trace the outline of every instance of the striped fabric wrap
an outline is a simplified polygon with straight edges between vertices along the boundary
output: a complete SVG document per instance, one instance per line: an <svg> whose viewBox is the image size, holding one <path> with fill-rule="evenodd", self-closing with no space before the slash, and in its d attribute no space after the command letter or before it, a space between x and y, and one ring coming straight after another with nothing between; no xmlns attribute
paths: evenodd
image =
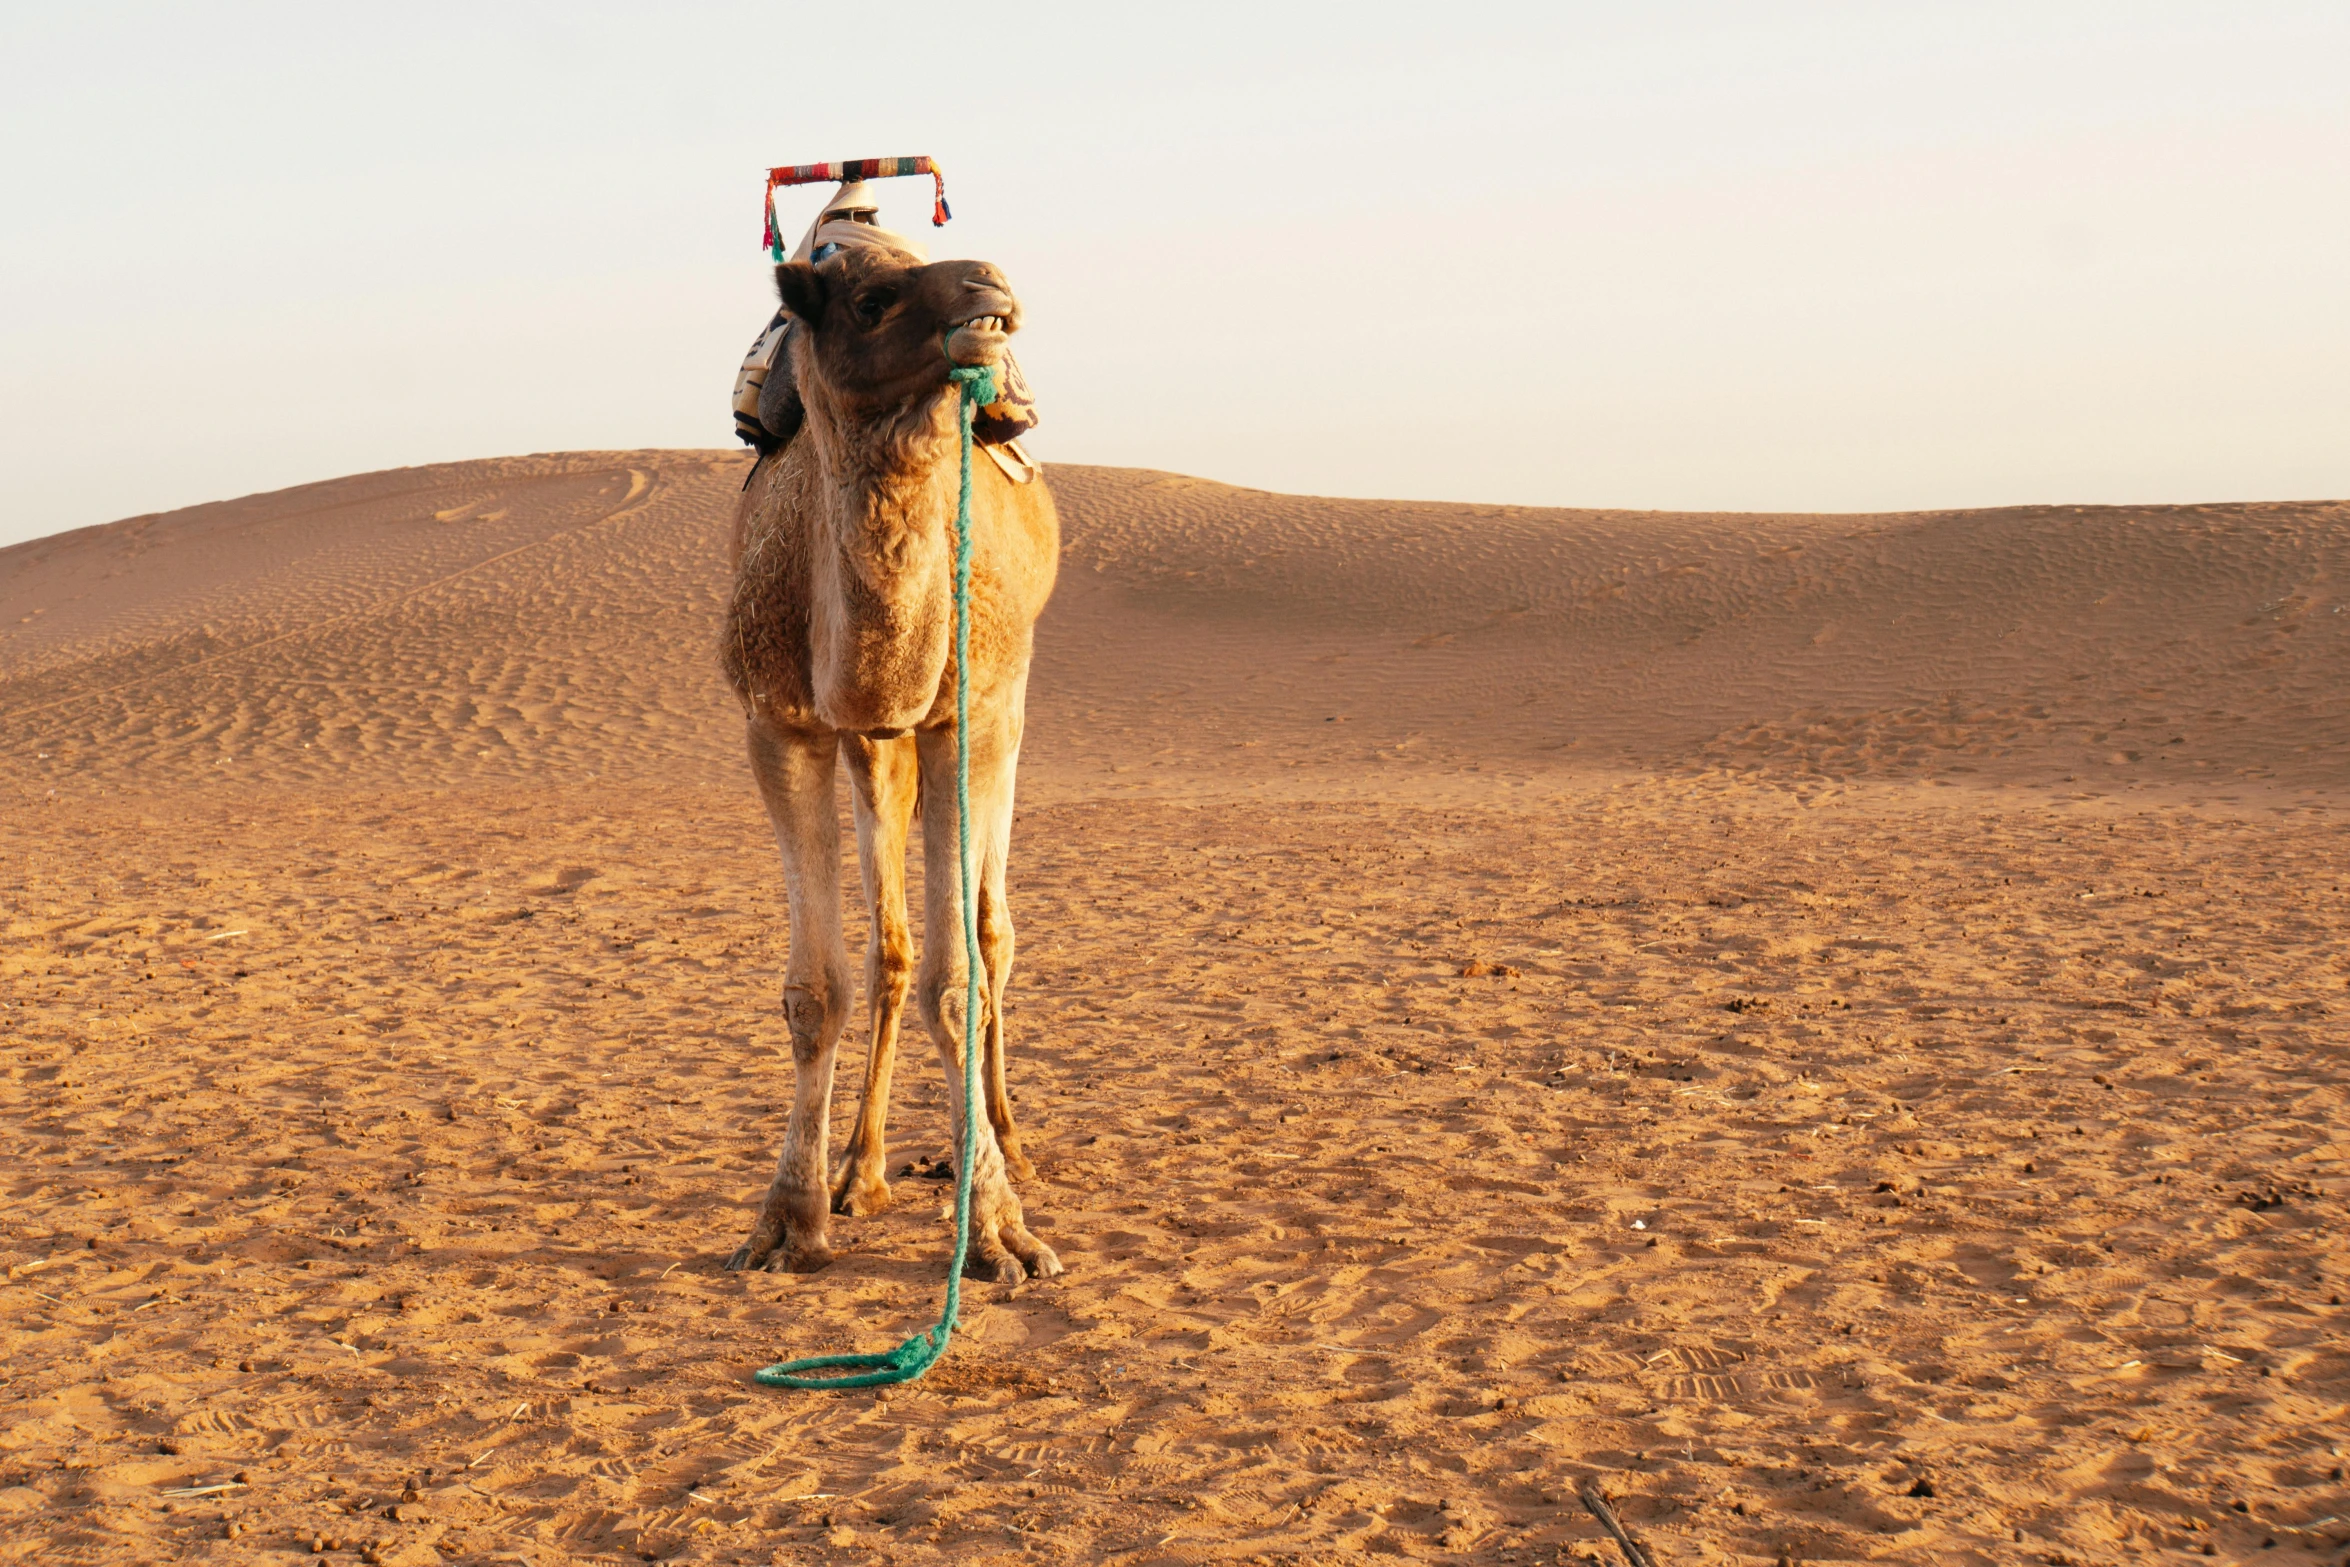
<svg viewBox="0 0 2350 1567"><path fill-rule="evenodd" d="M832 182L938 173L932 160L927 157L907 157L852 160L779 167L769 170L769 186Z"/></svg>
<svg viewBox="0 0 2350 1567"><path fill-rule="evenodd" d="M775 219L774 190L780 186L836 182L928 174L934 179L933 226L942 226L951 219L944 186L943 173L934 160L925 156L850 160L775 167L767 171L763 244L778 263L783 259L782 238Z"/></svg>

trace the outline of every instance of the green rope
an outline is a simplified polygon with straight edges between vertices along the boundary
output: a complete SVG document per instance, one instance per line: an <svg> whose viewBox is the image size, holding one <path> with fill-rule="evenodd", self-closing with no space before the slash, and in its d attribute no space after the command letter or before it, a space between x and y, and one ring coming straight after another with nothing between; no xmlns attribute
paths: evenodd
<svg viewBox="0 0 2350 1567"><path fill-rule="evenodd" d="M911 1381L921 1377L946 1351L959 1315L961 1281L968 1251L974 1164L974 1117L980 1112L978 1059L983 1029L980 1011L980 959L969 797L969 609L973 547L971 516L971 460L974 409L997 399L997 378L993 366L955 366L950 359L949 381L960 390L960 477L954 570L956 701L956 790L963 935L967 964L967 994L963 1033L964 1095L958 1149L954 1248L940 1321L886 1354L854 1354L808 1357L768 1366L752 1374L755 1382L765 1386L815 1390L846 1390ZM811 1376L804 1373L831 1369L848 1371L840 1376Z"/></svg>

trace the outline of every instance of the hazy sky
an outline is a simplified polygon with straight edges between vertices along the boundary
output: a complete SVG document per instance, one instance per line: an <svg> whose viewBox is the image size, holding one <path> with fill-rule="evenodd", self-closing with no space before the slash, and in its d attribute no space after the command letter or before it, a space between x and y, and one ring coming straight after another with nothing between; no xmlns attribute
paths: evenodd
<svg viewBox="0 0 2350 1567"><path fill-rule="evenodd" d="M2350 5L2106 3L1100 5L500 5L6 5L0 17L0 540L359 471L536 449L730 445L728 389L771 296L757 243L761 169L774 162L928 153L944 162L958 221L932 234L922 181L884 184L884 220L1005 266L1029 309L1019 348L1046 416L1035 445L1047 460L1136 464L1303 492L1642 507L1835 510L2053 502L2350 496ZM795 231L818 196L786 202Z"/></svg>

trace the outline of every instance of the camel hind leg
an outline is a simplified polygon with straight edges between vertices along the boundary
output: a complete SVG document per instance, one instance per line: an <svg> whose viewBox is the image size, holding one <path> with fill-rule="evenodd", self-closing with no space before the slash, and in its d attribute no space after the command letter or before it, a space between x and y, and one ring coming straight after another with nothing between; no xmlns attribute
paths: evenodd
<svg viewBox="0 0 2350 1567"><path fill-rule="evenodd" d="M913 970L913 945L906 909L906 849L920 779L913 738L875 740L851 735L845 741L852 785L862 882L872 921L864 980L872 1027L864 1086L855 1126L830 1196L833 1212L859 1216L879 1213L891 1203L887 1176L886 1123L902 1017Z"/></svg>
<svg viewBox="0 0 2350 1567"><path fill-rule="evenodd" d="M1036 1171L1024 1150L1008 1093L1004 1002L1013 963L1015 939L1006 893L1009 837L1012 816L1011 775L1007 770L1005 793L981 831L979 925L979 944L987 974L982 1082L987 1111L1009 1174L1016 1180L1033 1180Z"/></svg>
<svg viewBox="0 0 2350 1567"><path fill-rule="evenodd" d="M1053 1250L1027 1229L992 1121L984 1112L984 1072L981 1104L968 1104L964 1091L965 1042L983 1052L992 991L983 950L978 1017L966 1017L968 968L964 954L955 780L955 735L949 730L918 733L924 849L925 925L915 994L948 1077L950 1128L959 1147L966 1128L974 1151L970 1271L1012 1285L1029 1276L1052 1277L1064 1270ZM999 809L1008 822L1017 723L973 714L970 777L976 857L984 867Z"/></svg>
<svg viewBox="0 0 2350 1567"><path fill-rule="evenodd" d="M831 1088L837 1045L854 998L843 936L839 876L840 846L833 782L837 740L831 732L778 732L754 719L748 735L751 766L773 826L783 861L791 928L783 1001L794 1061L794 1092L778 1167L746 1243L726 1262L727 1270L813 1271L831 1261L825 1186Z"/></svg>

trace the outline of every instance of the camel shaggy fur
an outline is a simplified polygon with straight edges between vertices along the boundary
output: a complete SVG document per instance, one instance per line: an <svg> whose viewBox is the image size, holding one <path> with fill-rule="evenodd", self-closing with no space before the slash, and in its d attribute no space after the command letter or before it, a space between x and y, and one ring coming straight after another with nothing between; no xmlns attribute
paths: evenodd
<svg viewBox="0 0 2350 1567"><path fill-rule="evenodd" d="M1009 1177L1029 1177L1005 1084L1003 996L1014 956L1005 871L1034 624L1052 590L1058 559L1057 515L1042 481L1016 485L992 462L973 463L971 669L953 667L952 561L959 481L958 402L948 364L1000 364L1021 311L1001 272L984 262L921 263L892 250L849 249L821 263L778 266L777 290L800 326L790 337L791 368L807 414L801 437L756 468L734 520L734 591L721 646L726 672L745 709L750 761L782 854L791 928L783 1007L794 1053L795 1089L778 1169L732 1269L814 1270L829 1262L828 1211L867 1215L887 1205L885 1111L908 983L945 1067L953 1125L960 1146L967 972L961 932L955 773L955 682L969 679L971 813L979 889L985 1115L974 1126L973 1270L1008 1282L1062 1271L1054 1252L1028 1231ZM864 1097L845 1160L828 1192L828 1126L835 1057L855 996L843 937L835 764L846 760L864 888L873 916L864 974L873 1025ZM905 855L914 810L922 811L925 902L921 968L915 973L905 905Z"/></svg>

